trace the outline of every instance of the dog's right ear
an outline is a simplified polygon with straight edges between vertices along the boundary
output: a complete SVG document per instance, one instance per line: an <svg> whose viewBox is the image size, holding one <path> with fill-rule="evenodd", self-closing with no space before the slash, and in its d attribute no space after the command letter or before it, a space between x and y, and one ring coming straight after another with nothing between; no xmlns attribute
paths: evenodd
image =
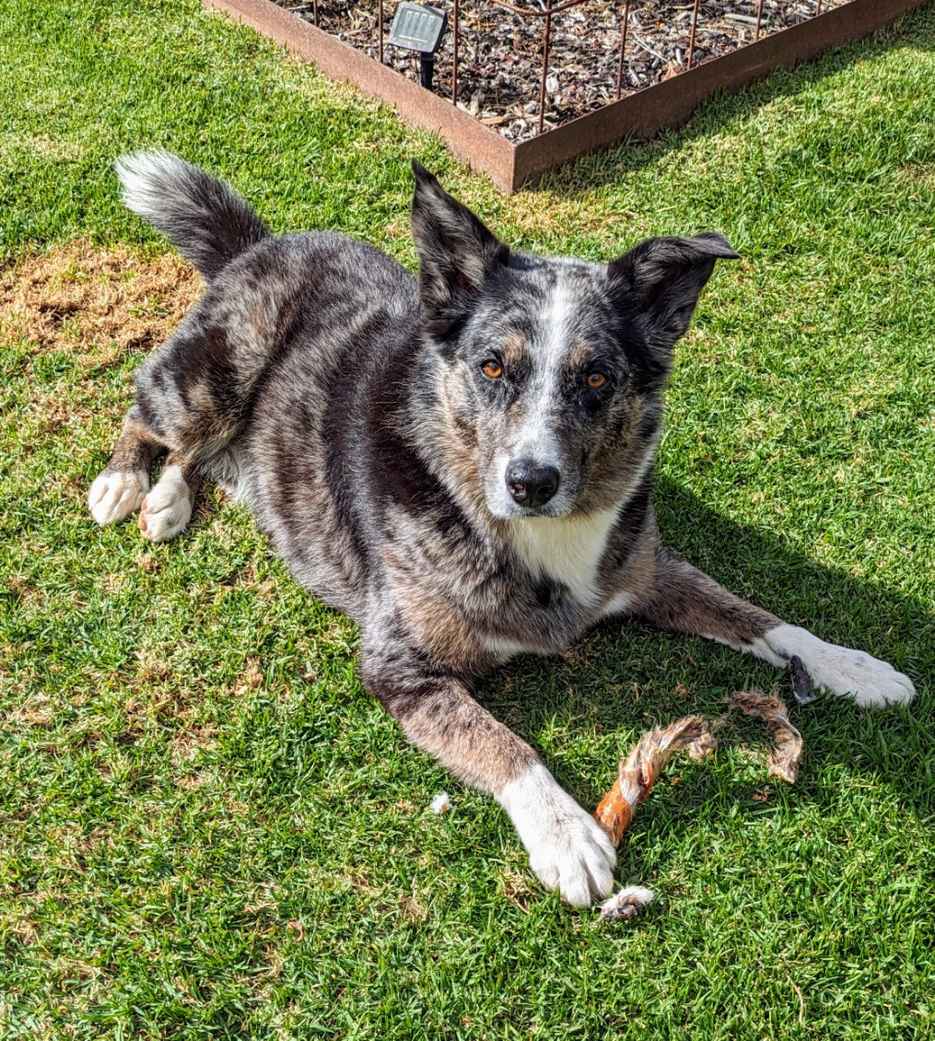
<svg viewBox="0 0 935 1041"><path fill-rule="evenodd" d="M424 315L431 330L440 335L468 311L472 300L493 270L509 260L509 250L470 210L444 191L436 177L414 160L412 166L416 182L412 206L412 230L420 262L420 291Z"/></svg>

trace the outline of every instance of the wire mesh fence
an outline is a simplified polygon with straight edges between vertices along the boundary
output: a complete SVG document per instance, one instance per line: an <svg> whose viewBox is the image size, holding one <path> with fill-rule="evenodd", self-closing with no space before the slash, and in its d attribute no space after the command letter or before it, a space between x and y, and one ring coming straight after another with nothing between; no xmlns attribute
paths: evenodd
<svg viewBox="0 0 935 1041"><path fill-rule="evenodd" d="M435 60L433 90L513 142L522 142L765 37L847 4L851 0L616 0L431 0L431 5L448 13L448 29ZM388 43L390 24L398 4L389 0L310 0L274 0L280 6L410 78L419 81L419 55Z"/></svg>

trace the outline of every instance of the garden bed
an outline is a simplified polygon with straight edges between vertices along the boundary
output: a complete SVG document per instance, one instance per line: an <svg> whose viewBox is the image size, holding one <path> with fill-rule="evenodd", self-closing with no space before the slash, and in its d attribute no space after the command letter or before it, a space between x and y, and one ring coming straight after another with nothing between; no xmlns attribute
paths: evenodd
<svg viewBox="0 0 935 1041"><path fill-rule="evenodd" d="M381 34L380 0L202 0L207 6L224 10L315 62L328 76L351 81L369 93L395 105L405 120L441 134L457 154L508 192L564 161L629 136L644 137L686 121L697 106L715 91L736 89L782 66L790 66L875 30L925 0L719 0L624 0L613 5L592 0L552 0L553 14L545 16L547 0L435 0L450 13L449 29L438 52L433 90L419 86L417 55L390 45L387 32L397 3L384 0ZM457 7L458 33L453 32Z"/></svg>
<svg viewBox="0 0 935 1041"><path fill-rule="evenodd" d="M501 7L492 0L466 0L459 9L458 106L511 141L523 141L688 70L690 52L692 66L724 55L771 34L804 22L821 12L842 6L849 0L707 0L699 4L696 18L694 0L633 0L630 4L591 0L553 15L541 121L540 114L545 3L537 0L511 0L524 14ZM273 0L277 5L378 61L380 56L379 0ZM454 79L453 0L433 0L432 6L448 11L449 27L436 58L435 94L451 99ZM383 63L418 83L419 65L413 52L383 43ZM397 4L388 0L383 4L384 42ZM621 74L620 52L624 13L627 17L627 48Z"/></svg>

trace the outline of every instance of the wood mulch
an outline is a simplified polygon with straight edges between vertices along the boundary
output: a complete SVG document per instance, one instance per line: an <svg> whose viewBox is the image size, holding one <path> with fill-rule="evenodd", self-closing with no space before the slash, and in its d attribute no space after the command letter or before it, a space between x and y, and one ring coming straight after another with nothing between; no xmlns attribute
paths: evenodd
<svg viewBox="0 0 935 1041"><path fill-rule="evenodd" d="M491 0L463 0L460 11L458 105L515 143L536 136L539 122L545 0L511 0L529 13L521 15L498 6ZM549 130L616 100L620 49L625 4L586 0L581 5L553 16L543 129ZM687 70L695 0L630 0L622 91L624 97ZM820 0L703 0L698 8L692 64L699 64L755 41L759 10L761 37L806 21L817 13ZM378 55L378 0L274 0L277 4L376 59ZM434 91L442 96L451 97L453 60L451 0L433 0L432 6L448 10L450 26L436 57ZM384 43L384 62L411 79L419 80L418 55ZM388 0L384 4L385 41L396 5ZM844 5L849 0L821 0L821 11Z"/></svg>

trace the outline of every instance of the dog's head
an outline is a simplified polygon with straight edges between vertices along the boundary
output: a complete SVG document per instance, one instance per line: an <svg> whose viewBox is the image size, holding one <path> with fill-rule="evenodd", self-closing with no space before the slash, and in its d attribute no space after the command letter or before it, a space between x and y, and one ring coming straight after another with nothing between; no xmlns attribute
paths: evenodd
<svg viewBox="0 0 935 1041"><path fill-rule="evenodd" d="M473 213L446 193L433 175L414 162L413 232L419 256L423 335L442 362L441 405L453 453L473 460L486 505L493 517L565 516L615 505L654 449L660 422L661 394L676 342L686 330L701 291L719 258L738 257L721 234L707 233L691 238L656 238L645 241L609 265L512 253Z"/></svg>

